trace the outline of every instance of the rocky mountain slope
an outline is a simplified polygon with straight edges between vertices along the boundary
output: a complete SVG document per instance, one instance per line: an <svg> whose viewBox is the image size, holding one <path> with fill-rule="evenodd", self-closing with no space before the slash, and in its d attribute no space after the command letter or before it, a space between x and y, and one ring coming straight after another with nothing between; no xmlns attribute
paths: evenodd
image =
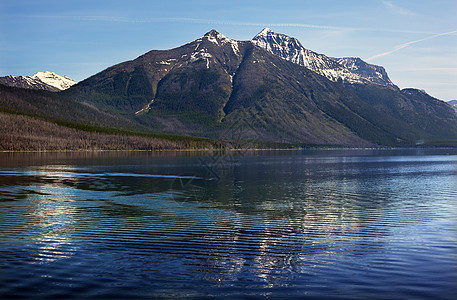
<svg viewBox="0 0 457 300"><path fill-rule="evenodd" d="M15 76L7 75L9 76L0 77L0 84L15 87L34 89L41 90L45 90L55 92L61 91L67 89L76 83L75 81L66 76L60 76L53 72L46 71L44 72L39 72L31 76Z"/></svg>

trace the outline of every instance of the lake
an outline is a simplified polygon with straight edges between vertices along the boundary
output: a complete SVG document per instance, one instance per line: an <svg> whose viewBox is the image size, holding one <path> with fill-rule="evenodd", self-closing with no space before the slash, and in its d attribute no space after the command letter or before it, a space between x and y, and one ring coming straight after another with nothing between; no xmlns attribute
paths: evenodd
<svg viewBox="0 0 457 300"><path fill-rule="evenodd" d="M418 149L414 150L323 150L236 152L223 154L179 152L0 153L0 298L48 299L53 298L258 298L411 299L457 299L457 149Z"/></svg>

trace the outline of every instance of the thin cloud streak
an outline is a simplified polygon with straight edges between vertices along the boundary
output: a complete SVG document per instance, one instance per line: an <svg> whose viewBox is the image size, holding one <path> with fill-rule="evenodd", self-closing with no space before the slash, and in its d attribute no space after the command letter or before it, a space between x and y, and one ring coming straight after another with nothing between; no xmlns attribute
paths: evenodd
<svg viewBox="0 0 457 300"><path fill-rule="evenodd" d="M441 72L456 73L457 75L457 68L451 67L418 67L414 68L399 68L395 70L400 71L437 71Z"/></svg>
<svg viewBox="0 0 457 300"><path fill-rule="evenodd" d="M385 7L386 7L391 11L396 14L407 16L415 16L416 14L414 12L404 8L402 8L394 4L390 1L381 1Z"/></svg>
<svg viewBox="0 0 457 300"><path fill-rule="evenodd" d="M367 61L373 60L382 57L392 54L400 50L410 46L417 43L443 36L453 35L457 34L457 30L454 31L436 34L420 39L408 42L397 46L393 49L389 51L375 55L365 59Z"/></svg>
<svg viewBox="0 0 457 300"><path fill-rule="evenodd" d="M378 32L401 33L426 34L435 34L432 32L417 31L407 30L402 30L379 28L348 27L319 25L299 23L267 23L245 22L239 22L207 19L187 18L159 18L137 19L122 17L97 15L93 16L48 16L44 15L38 16L30 16L32 17L46 19L63 19L80 21L99 22L130 23L174 23L172 22L180 23L197 24L220 25L242 26L263 27L286 27L305 28L321 30L336 31L363 31Z"/></svg>
<svg viewBox="0 0 457 300"><path fill-rule="evenodd" d="M355 28L350 28L318 25L294 23L265 23L243 22L238 22L206 19L188 18L159 18L137 19L123 17L107 16L97 15L99 16L31 16L33 17L47 19L65 19L81 21L107 22L124 23L171 23L175 22L180 23L203 24L214 25L223 25L246 26L253 26L260 27L264 26L289 27L300 27L327 30L355 30Z"/></svg>

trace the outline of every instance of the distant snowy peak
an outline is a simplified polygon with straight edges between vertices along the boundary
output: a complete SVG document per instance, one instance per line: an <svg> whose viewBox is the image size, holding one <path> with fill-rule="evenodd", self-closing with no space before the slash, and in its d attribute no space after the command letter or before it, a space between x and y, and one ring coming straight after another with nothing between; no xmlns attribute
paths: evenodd
<svg viewBox="0 0 457 300"><path fill-rule="evenodd" d="M44 72L39 72L32 76L31 78L40 80L44 83L54 87L60 90L64 90L67 89L76 83L75 81L66 76L60 76L53 72L46 71Z"/></svg>
<svg viewBox="0 0 457 300"><path fill-rule="evenodd" d="M32 76L15 76L7 75L9 76L0 77L0 84L4 84L4 85L22 88L34 89L45 90L55 92L59 91L64 90L77 83L66 76L60 76L52 72L47 71L45 72L39 72Z"/></svg>
<svg viewBox="0 0 457 300"><path fill-rule="evenodd" d="M7 75L9 76L0 77L0 84L6 85L8 86L22 88L31 89L44 90L56 92L58 89L48 85L44 83L40 80L33 79L32 77L28 76L15 76Z"/></svg>
<svg viewBox="0 0 457 300"><path fill-rule="evenodd" d="M447 103L457 111L457 100L450 100L452 101L448 101Z"/></svg>
<svg viewBox="0 0 457 300"><path fill-rule="evenodd" d="M283 34L273 32L270 28L265 28L253 38L252 42L256 45L266 50L287 60L303 66L333 81L341 81L349 83L364 83L375 82L381 84L394 86L388 77L383 67L371 65L357 58L330 58L325 55L314 52L302 46L300 42L296 39Z"/></svg>

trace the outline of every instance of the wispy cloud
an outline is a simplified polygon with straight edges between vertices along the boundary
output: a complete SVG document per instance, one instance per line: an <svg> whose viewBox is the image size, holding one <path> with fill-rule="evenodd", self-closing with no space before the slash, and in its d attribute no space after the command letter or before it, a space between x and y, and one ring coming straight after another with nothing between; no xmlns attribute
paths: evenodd
<svg viewBox="0 0 457 300"><path fill-rule="evenodd" d="M219 25L244 26L259 27L287 27L304 28L320 30L335 31L360 31L379 32L402 33L427 34L433 34L433 32L417 31L410 30L394 29L362 27L354 27L334 26L298 23L267 23L253 22L231 21L206 19L190 18L132 18L116 16L94 15L35 15L30 17L46 19L56 19L80 21L97 22L129 23L179 23L196 24Z"/></svg>
<svg viewBox="0 0 457 300"><path fill-rule="evenodd" d="M197 24L220 25L249 26L253 26L260 27L264 26L289 27L299 27L326 30L333 30L352 29L348 28L331 26L295 23L274 23L276 24L268 23L242 22L206 19L190 18L131 18L115 16L95 15L88 15L84 16L78 15L73 16L69 15L40 15L38 16L31 16L33 17L47 19L63 19L79 21L107 22L124 23L182 23Z"/></svg>
<svg viewBox="0 0 457 300"><path fill-rule="evenodd" d="M389 51L372 56L364 60L368 61L372 60L392 54L400 50L415 44L428 40L437 38L442 36L453 35L457 34L457 30L453 31L436 34L420 39L401 44L397 46L393 49Z"/></svg>
<svg viewBox="0 0 457 300"><path fill-rule="evenodd" d="M397 14L405 16L413 16L417 14L412 11L401 7L400 7L392 2L393 1L388 1L384 0L382 1L381 1L385 7L395 14Z"/></svg>
<svg viewBox="0 0 457 300"><path fill-rule="evenodd" d="M409 68L399 68L395 70L400 71L434 71L441 72L452 73L457 74L457 68L455 67L413 67Z"/></svg>

